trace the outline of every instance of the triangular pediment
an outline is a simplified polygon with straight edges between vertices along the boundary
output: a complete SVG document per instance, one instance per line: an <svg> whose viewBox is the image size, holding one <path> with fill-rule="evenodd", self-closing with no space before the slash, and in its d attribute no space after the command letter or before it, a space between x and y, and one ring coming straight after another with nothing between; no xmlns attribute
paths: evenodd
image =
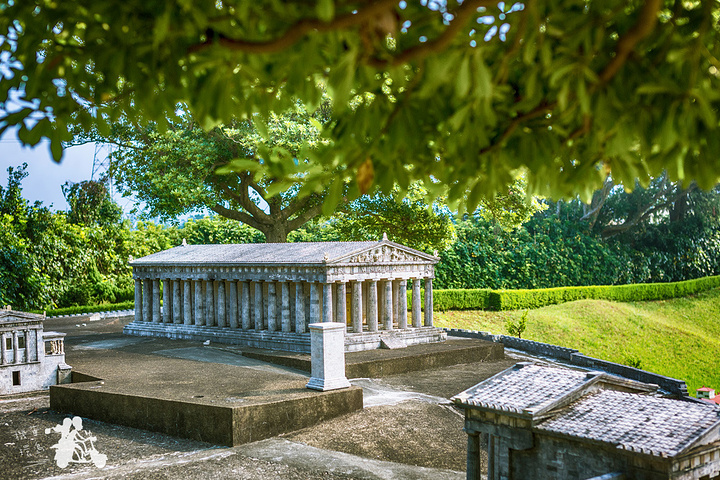
<svg viewBox="0 0 720 480"><path fill-rule="evenodd" d="M331 264L434 264L438 262L438 258L402 245L385 240L373 246L332 260L327 263Z"/></svg>

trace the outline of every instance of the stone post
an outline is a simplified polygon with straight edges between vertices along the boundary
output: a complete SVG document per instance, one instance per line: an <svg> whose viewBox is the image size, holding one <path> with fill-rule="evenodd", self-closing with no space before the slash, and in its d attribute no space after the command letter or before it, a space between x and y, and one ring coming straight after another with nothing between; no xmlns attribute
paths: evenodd
<svg viewBox="0 0 720 480"><path fill-rule="evenodd" d="M219 327L227 327L226 312L226 307L227 303L226 298L226 283L223 279L218 281L217 300L217 310L216 315L217 321L216 325Z"/></svg>
<svg viewBox="0 0 720 480"><path fill-rule="evenodd" d="M267 317L268 331L274 332L278 330L277 325L277 310L276 285L274 281L267 282L268 289L267 308Z"/></svg>
<svg viewBox="0 0 720 480"><path fill-rule="evenodd" d="M398 290L398 329L408 329L407 316L407 282L403 279L398 282L399 287Z"/></svg>
<svg viewBox="0 0 720 480"><path fill-rule="evenodd" d="M192 325L192 298L191 285L190 280L183 280L183 323L186 325Z"/></svg>
<svg viewBox="0 0 720 480"><path fill-rule="evenodd" d="M164 279L163 282L163 323L172 323L172 284L172 280L168 279Z"/></svg>
<svg viewBox="0 0 720 480"><path fill-rule="evenodd" d="M306 323L305 312L305 298L303 284L302 282L295 282L295 333L305 333L306 329L305 328Z"/></svg>
<svg viewBox="0 0 720 480"><path fill-rule="evenodd" d="M182 315L181 294L180 289L181 285L181 281L179 279L172 281L173 291L173 307L172 305L173 323L178 324L182 323Z"/></svg>
<svg viewBox="0 0 720 480"><path fill-rule="evenodd" d="M346 303L347 293L347 285L344 281L337 284L337 289L336 316L336 320L338 323L347 324L347 307Z"/></svg>
<svg viewBox="0 0 720 480"><path fill-rule="evenodd" d="M382 317L385 330L393 330L393 309L392 280L385 280L383 288L384 292L383 297L383 308Z"/></svg>
<svg viewBox="0 0 720 480"><path fill-rule="evenodd" d="M143 306L143 320L146 322L152 322L152 306L153 302L152 287L152 280L148 279L143 279L143 291L142 300Z"/></svg>
<svg viewBox="0 0 720 480"><path fill-rule="evenodd" d="M424 306L425 310L424 315L424 326L428 327L433 327L433 293L432 278L425 278L425 299Z"/></svg>
<svg viewBox="0 0 720 480"><path fill-rule="evenodd" d="M194 325L202 326L205 325L205 318L203 304L203 287L204 281L200 280L194 282Z"/></svg>
<svg viewBox="0 0 720 480"><path fill-rule="evenodd" d="M480 445L480 440L478 432L466 431L468 435L467 444L467 474L466 478L469 480L481 480Z"/></svg>
<svg viewBox="0 0 720 480"><path fill-rule="evenodd" d="M228 308L227 313L227 326L231 328L238 328L238 299L237 290L238 284L234 281L228 281L227 284Z"/></svg>
<svg viewBox="0 0 720 480"><path fill-rule="evenodd" d="M362 333L362 322L363 318L362 305L362 301L363 297L362 292L362 282L358 281L354 281L352 284L351 313L352 331L356 333Z"/></svg>
<svg viewBox="0 0 720 480"><path fill-rule="evenodd" d="M152 322L157 323L161 323L160 286L160 279L152 279L152 291L153 289L152 298Z"/></svg>
<svg viewBox="0 0 720 480"><path fill-rule="evenodd" d="M142 291L142 281L138 279L135 279L135 295L134 300L135 304L135 308L134 315L135 313L134 321L139 322L143 322L143 314Z"/></svg>
<svg viewBox="0 0 720 480"><path fill-rule="evenodd" d="M281 299L281 328L283 332L292 332L292 325L290 315L290 294L289 283L286 281L281 281L280 284L281 293L280 291Z"/></svg>
<svg viewBox="0 0 720 480"><path fill-rule="evenodd" d="M368 329L371 332L378 332L378 299L377 280L369 280L368 284L369 288L368 297L368 306L366 314Z"/></svg>
<svg viewBox="0 0 720 480"><path fill-rule="evenodd" d="M263 330L263 291L262 284L259 280L255 282L254 308L255 328L257 332Z"/></svg>
<svg viewBox="0 0 720 480"><path fill-rule="evenodd" d="M412 325L415 329L421 327L422 318L421 311L421 282L419 278L414 278L412 286Z"/></svg>
<svg viewBox="0 0 720 480"><path fill-rule="evenodd" d="M215 303L214 282L213 280L207 280L204 285L205 295L204 309L205 317L205 326L213 326L217 324L216 315Z"/></svg>
<svg viewBox="0 0 720 480"><path fill-rule="evenodd" d="M323 315L322 322L332 322L333 318L333 308L332 287L332 283L323 283Z"/></svg>
<svg viewBox="0 0 720 480"><path fill-rule="evenodd" d="M324 391L346 388L351 386L345 375L344 340L346 324L330 322L310 324L311 340L311 377L306 388Z"/></svg>
<svg viewBox="0 0 720 480"><path fill-rule="evenodd" d="M248 330L252 327L251 323L250 312L250 281L240 281L241 287L241 312L242 330Z"/></svg>
<svg viewBox="0 0 720 480"><path fill-rule="evenodd" d="M0 364L5 364L6 362L6 356L7 352L6 347L6 336L4 332L0 334Z"/></svg>

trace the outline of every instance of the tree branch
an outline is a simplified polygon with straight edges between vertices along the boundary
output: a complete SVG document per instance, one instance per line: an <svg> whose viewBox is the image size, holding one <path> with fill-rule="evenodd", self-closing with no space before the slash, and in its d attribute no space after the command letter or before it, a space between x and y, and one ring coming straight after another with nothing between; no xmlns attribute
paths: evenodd
<svg viewBox="0 0 720 480"><path fill-rule="evenodd" d="M322 212L322 204L320 203L309 208L295 218L288 222L288 232L293 231L297 229L303 225Z"/></svg>
<svg viewBox="0 0 720 480"><path fill-rule="evenodd" d="M229 209L216 202L216 204L210 207L211 210L220 215L226 218L239 221L248 225L264 233L267 226L265 224L258 222L255 218L244 212Z"/></svg>

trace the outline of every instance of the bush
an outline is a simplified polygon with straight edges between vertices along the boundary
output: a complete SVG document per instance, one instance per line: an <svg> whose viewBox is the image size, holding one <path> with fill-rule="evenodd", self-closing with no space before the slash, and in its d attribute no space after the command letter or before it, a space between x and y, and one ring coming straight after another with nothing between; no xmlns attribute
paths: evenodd
<svg viewBox="0 0 720 480"><path fill-rule="evenodd" d="M78 306L49 310L45 312L47 316L64 316L82 313L90 313L108 311L125 310L134 309L134 300L120 303L95 305L89 306ZM34 313L43 313L39 311L34 311Z"/></svg>
<svg viewBox="0 0 720 480"><path fill-rule="evenodd" d="M433 310L437 311L458 310L484 310L489 308L490 289L438 289L433 291Z"/></svg>

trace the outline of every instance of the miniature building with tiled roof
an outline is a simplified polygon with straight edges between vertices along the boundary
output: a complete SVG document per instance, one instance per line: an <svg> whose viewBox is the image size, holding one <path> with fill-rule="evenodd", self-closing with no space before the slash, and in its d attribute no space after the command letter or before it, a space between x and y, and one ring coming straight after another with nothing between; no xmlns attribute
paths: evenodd
<svg viewBox="0 0 720 480"><path fill-rule="evenodd" d="M696 394L696 398L697 398L710 403L719 404L720 406L720 396L717 396L715 389L708 387L703 386L703 387L697 389Z"/></svg>
<svg viewBox="0 0 720 480"><path fill-rule="evenodd" d="M641 480L672 479L713 479L720 476L720 408L703 402L672 399L661 396L656 386L628 380L599 372L585 372L559 367L525 363L520 363L453 397L454 404L465 410L465 430L468 434L468 479L480 479L480 435L485 436L488 453L487 480L519 478L552 479L629 478Z"/></svg>
<svg viewBox="0 0 720 480"><path fill-rule="evenodd" d="M438 257L383 239L377 242L319 242L219 245L183 245L131 261L135 283L135 320L124 328L127 334L216 341L256 347L310 353L309 324L317 322L339 322L347 325L345 351L365 350L386 346L395 347L443 341L447 333L433 326L433 308L432 281ZM408 292L412 300L408 309Z"/></svg>

